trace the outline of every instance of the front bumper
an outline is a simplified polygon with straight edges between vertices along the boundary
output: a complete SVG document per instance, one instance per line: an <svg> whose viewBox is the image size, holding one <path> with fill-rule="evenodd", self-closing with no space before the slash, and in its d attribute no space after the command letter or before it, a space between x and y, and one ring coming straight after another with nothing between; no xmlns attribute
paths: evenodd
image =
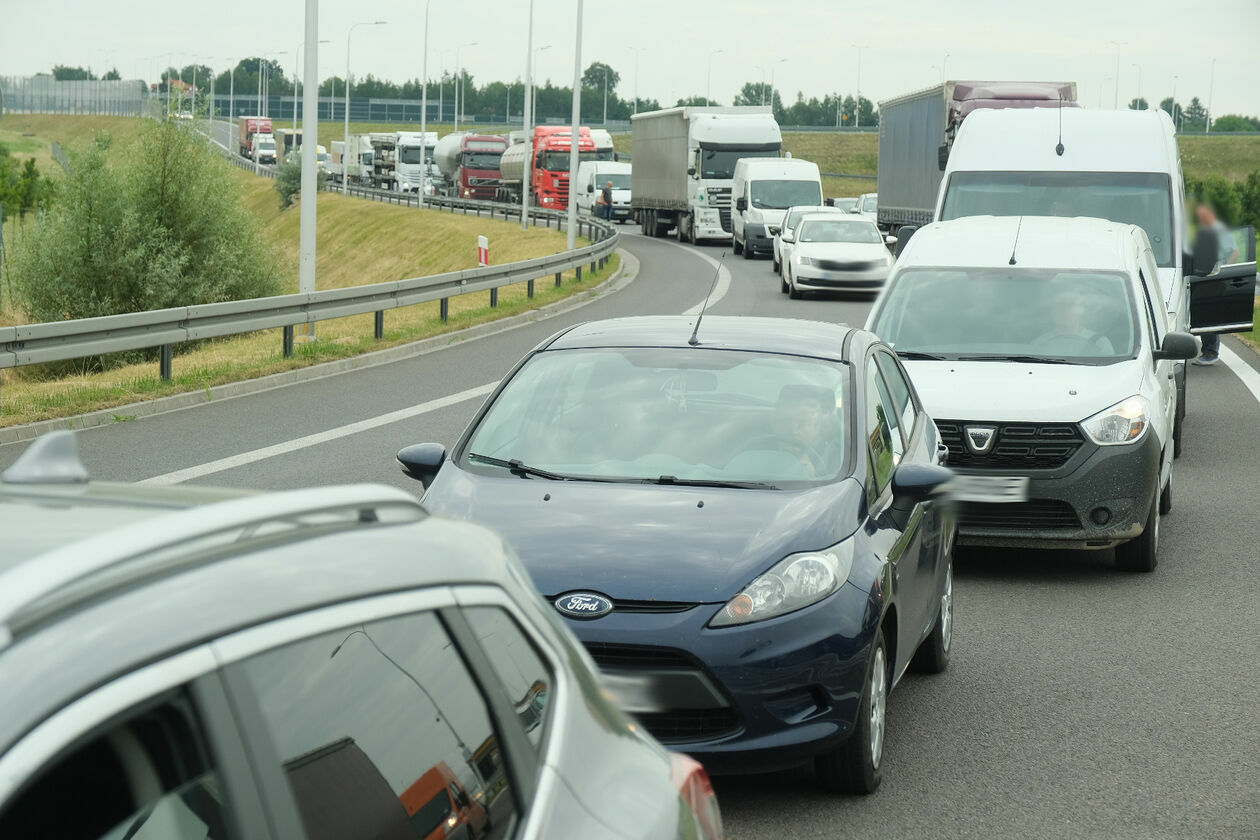
<svg viewBox="0 0 1260 840"><path fill-rule="evenodd" d="M773 254L774 248L774 238L764 223L745 223L744 228L744 248L751 253Z"/></svg>
<svg viewBox="0 0 1260 840"><path fill-rule="evenodd" d="M759 772L797 765L840 744L852 730L860 700L874 628L863 625L870 616L867 593L848 582L833 595L812 606L786 616L742 626L714 629L705 627L722 605L705 603L676 613L632 613L615 611L595 621L565 621L585 645L607 675L648 677L671 688L656 695L661 704L675 707L638 715L645 727L670 748L694 756L713 772ZM719 719L724 729L687 734L702 729L704 719Z"/></svg>
<svg viewBox="0 0 1260 840"><path fill-rule="evenodd" d="M1141 441L1133 445L1100 447L1088 441L1063 467L1053 470L1024 472L1030 476L1029 502L1003 504L962 502L960 506L957 543L961 545L1075 549L1106 549L1141 535L1159 483L1161 452L1157 437L1148 429ZM960 475L1019 474L1015 471L980 470L972 468L955 468Z"/></svg>
<svg viewBox="0 0 1260 840"><path fill-rule="evenodd" d="M799 290L831 290L878 291L885 283L891 266L882 266L870 269L857 271L840 271L824 269L809 265L797 264L792 267L792 279Z"/></svg>
<svg viewBox="0 0 1260 840"><path fill-rule="evenodd" d="M695 207L692 213L696 239L730 239L732 235L729 225L729 220L724 226L723 219L724 212L729 217L730 209L713 206Z"/></svg>

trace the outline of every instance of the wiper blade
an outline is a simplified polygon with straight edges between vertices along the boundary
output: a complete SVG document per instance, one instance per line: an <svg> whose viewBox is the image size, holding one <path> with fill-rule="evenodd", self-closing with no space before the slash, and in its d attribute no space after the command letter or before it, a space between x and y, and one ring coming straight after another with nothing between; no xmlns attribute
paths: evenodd
<svg viewBox="0 0 1260 840"><path fill-rule="evenodd" d="M957 358L961 361L1007 361L1025 363L1050 364L1077 364L1077 362L1063 358L1033 355L1011 354L1013 355L996 354L994 355L962 355Z"/></svg>
<svg viewBox="0 0 1260 840"><path fill-rule="evenodd" d="M573 477L525 465L521 461L513 459L509 460L502 459L476 453L469 453L468 460L482 463L507 469L514 474L524 477L529 476L551 480L568 480Z"/></svg>
<svg viewBox="0 0 1260 840"><path fill-rule="evenodd" d="M947 360L945 356L919 351L896 351L899 358L910 360Z"/></svg>
<svg viewBox="0 0 1260 840"><path fill-rule="evenodd" d="M655 479L644 479L644 483L664 485L744 489L754 489L777 490L777 486L767 482L753 481L748 481L697 479L682 479L668 475L663 475Z"/></svg>

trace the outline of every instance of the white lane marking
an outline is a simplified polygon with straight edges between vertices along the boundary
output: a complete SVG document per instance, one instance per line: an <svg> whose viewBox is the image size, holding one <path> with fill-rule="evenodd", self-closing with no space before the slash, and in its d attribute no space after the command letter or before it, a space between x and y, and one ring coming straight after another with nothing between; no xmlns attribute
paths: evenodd
<svg viewBox="0 0 1260 840"><path fill-rule="evenodd" d="M1248 389L1256 400L1260 403L1260 374L1222 343L1219 349L1219 357L1234 374L1241 380L1243 385Z"/></svg>
<svg viewBox="0 0 1260 840"><path fill-rule="evenodd" d="M718 270L718 281L708 301L708 305L710 308L717 304L726 294L729 289L731 281L731 275L726 266L713 258L692 248L687 251L705 261L712 267ZM699 314L706 303L702 299L699 303L681 313L689 316ZM683 249L684 246L673 243Z"/></svg>
<svg viewBox="0 0 1260 840"><path fill-rule="evenodd" d="M258 449L145 479L137 483L149 485L167 485L176 484L324 443L449 407L469 400L487 395L497 386L498 382L492 382L446 396L367 419Z"/></svg>

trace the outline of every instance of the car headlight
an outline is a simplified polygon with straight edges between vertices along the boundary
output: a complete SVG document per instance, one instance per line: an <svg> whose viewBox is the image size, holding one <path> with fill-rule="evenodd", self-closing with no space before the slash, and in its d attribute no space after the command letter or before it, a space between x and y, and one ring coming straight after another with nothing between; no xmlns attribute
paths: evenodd
<svg viewBox="0 0 1260 840"><path fill-rule="evenodd" d="M1130 444L1139 440L1149 425L1150 405L1147 399L1139 395L1134 395L1083 421L1081 426L1095 443L1106 446Z"/></svg>
<svg viewBox="0 0 1260 840"><path fill-rule="evenodd" d="M814 264L814 260L807 256L802 256L798 255L794 257L798 265L807 266L811 266Z"/></svg>
<svg viewBox="0 0 1260 840"><path fill-rule="evenodd" d="M554 203L555 198L547 196L542 199L542 204L550 204Z"/></svg>
<svg viewBox="0 0 1260 840"><path fill-rule="evenodd" d="M848 578L853 563L853 540L848 540L823 551L802 553L790 555L750 583L744 590L729 601L709 622L709 627L724 627L760 621L792 612L822 600L840 588Z"/></svg>

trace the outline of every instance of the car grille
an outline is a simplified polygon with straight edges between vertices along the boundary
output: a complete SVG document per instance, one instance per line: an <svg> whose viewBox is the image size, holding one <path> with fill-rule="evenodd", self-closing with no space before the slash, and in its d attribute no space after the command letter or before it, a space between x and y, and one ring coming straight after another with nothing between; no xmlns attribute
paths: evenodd
<svg viewBox="0 0 1260 840"><path fill-rule="evenodd" d="M556 182L557 196L557 200L559 203L567 206L569 195L569 180L566 176L565 178L558 178Z"/></svg>
<svg viewBox="0 0 1260 840"><path fill-rule="evenodd" d="M732 232L731 211L729 207L724 208L720 208L719 211L720 220L722 228L725 232Z"/></svg>
<svg viewBox="0 0 1260 840"><path fill-rule="evenodd" d="M1072 506L1061 500L1035 499L1023 502L1009 503L963 503L959 512L959 529L1075 530L1081 527L1080 520Z"/></svg>
<svg viewBox="0 0 1260 840"><path fill-rule="evenodd" d="M680 613L696 607L696 603L653 600L613 600L613 612L645 614ZM560 595L544 596L546 602L553 605Z"/></svg>
<svg viewBox="0 0 1260 840"><path fill-rule="evenodd" d="M949 450L948 466L1009 470L1032 469L1052 469L1062 466L1080 449L1084 440L1078 427L1073 424L1003 424L972 421L936 420L937 426ZM996 438L990 450L983 454L972 453L966 446L963 439L963 428L969 425L985 425L997 427Z"/></svg>
<svg viewBox="0 0 1260 840"><path fill-rule="evenodd" d="M670 648L597 642L590 642L584 644L592 657L601 667L616 668L683 668L691 670L701 669L700 664L695 658L680 650Z"/></svg>
<svg viewBox="0 0 1260 840"><path fill-rule="evenodd" d="M734 708L724 708L678 710L663 712L635 714L636 718L655 738L664 744L697 742L711 740L738 732L740 728L739 716Z"/></svg>
<svg viewBox="0 0 1260 840"><path fill-rule="evenodd" d="M814 266L822 270L837 271L868 271L881 267L886 264L881 261L838 261L814 258L812 262Z"/></svg>
<svg viewBox="0 0 1260 840"><path fill-rule="evenodd" d="M726 232L732 232L731 201L731 188L711 187L707 191L707 199L709 204L718 209L722 229Z"/></svg>

